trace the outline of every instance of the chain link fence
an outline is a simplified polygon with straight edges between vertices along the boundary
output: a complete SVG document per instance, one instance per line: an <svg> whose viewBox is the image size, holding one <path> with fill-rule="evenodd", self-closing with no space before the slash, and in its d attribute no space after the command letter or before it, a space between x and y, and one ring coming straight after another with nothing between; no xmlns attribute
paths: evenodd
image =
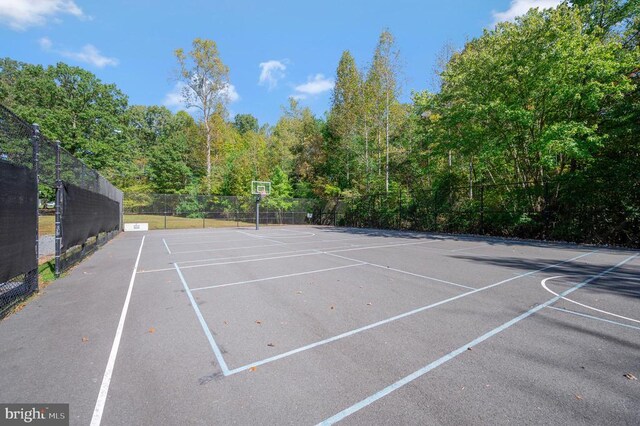
<svg viewBox="0 0 640 426"><path fill-rule="evenodd" d="M20 119L7 109L0 106L0 313L4 313L8 307L38 289L38 256L37 153L37 141L32 127Z"/></svg>
<svg viewBox="0 0 640 426"><path fill-rule="evenodd" d="M113 237L122 229L122 193L97 172L86 165L60 146L60 142L52 142L41 135L37 125L30 125L0 104L0 313L4 313L18 301L38 289L38 264L54 258L53 271L57 276Z"/></svg>
<svg viewBox="0 0 640 426"><path fill-rule="evenodd" d="M606 199L595 202L589 187L572 182L559 181L540 184L531 183L479 184L460 186L445 186L430 190L399 191L343 199L337 224L341 226L382 228L451 233L460 233L599 244L606 244L631 247L640 247L640 204L633 201L619 204Z"/></svg>
<svg viewBox="0 0 640 426"><path fill-rule="evenodd" d="M124 223L148 223L150 229L202 228L219 227L246 227L256 225L256 196L224 196L177 194L158 194L126 193L124 199ZM267 196L260 203L260 214L259 221L261 225L290 225L317 224L334 225L342 214L340 208L344 205L335 200L302 199Z"/></svg>

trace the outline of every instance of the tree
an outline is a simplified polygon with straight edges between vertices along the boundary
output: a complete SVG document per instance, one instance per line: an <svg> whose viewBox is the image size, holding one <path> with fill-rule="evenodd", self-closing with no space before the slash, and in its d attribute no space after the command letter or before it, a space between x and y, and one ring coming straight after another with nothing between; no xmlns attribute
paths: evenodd
<svg viewBox="0 0 640 426"><path fill-rule="evenodd" d="M331 110L329 116L329 126L333 134L338 138L339 144L335 154L339 163L344 163L346 175L345 186L351 186L352 162L354 155L354 139L357 133L357 127L361 118L362 103L361 88L362 83L360 73L350 52L346 49L341 56L336 73L336 82L333 90Z"/></svg>
<svg viewBox="0 0 640 426"><path fill-rule="evenodd" d="M257 118L250 114L237 114L234 119L234 125L238 131L242 134L244 134L250 131L257 133L259 130L259 126Z"/></svg>
<svg viewBox="0 0 640 426"><path fill-rule="evenodd" d="M182 94L185 103L188 108L194 107L198 109L202 115L202 121L205 132L206 146L206 174L207 180L211 180L211 149L213 130L210 119L217 110L224 110L228 101L228 94L230 86L228 74L230 69L221 61L216 43L211 40L196 38L192 44L192 49L187 55L181 48L174 51L179 67L177 80L183 85Z"/></svg>
<svg viewBox="0 0 640 426"><path fill-rule="evenodd" d="M373 61L367 77L368 94L371 98L373 110L373 114L378 133L378 139L383 128L385 139L385 190L389 192L389 157L390 137L392 121L391 117L392 105L397 102L397 98L399 95L399 85L397 79L397 75L399 71L399 52L395 45L395 37L388 31L386 30L381 33L374 55ZM381 147L379 141L379 171L381 162L380 159Z"/></svg>
<svg viewBox="0 0 640 426"><path fill-rule="evenodd" d="M193 176L191 171L186 162L186 157L188 154L188 142L185 133L176 133L163 140L163 142L157 146L153 150L149 160L149 172L152 189L158 193L177 193L181 192L188 186L191 181Z"/></svg>

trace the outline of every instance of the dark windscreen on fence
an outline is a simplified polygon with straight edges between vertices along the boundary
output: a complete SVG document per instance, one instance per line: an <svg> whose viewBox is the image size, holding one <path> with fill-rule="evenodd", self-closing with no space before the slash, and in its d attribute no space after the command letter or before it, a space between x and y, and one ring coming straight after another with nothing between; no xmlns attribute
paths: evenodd
<svg viewBox="0 0 640 426"><path fill-rule="evenodd" d="M104 177L61 147L58 147L59 193L59 198L56 204L60 204L59 216L61 235L57 237L56 245L59 245L56 267L56 272L62 272L111 239L121 230L122 212L122 192L116 188Z"/></svg>
<svg viewBox="0 0 640 426"><path fill-rule="evenodd" d="M4 314L12 306L24 297L38 289L37 258L37 200L36 173L34 149L34 128L0 104L0 314Z"/></svg>
<svg viewBox="0 0 640 426"><path fill-rule="evenodd" d="M119 233L122 221L122 193L101 175L62 147L60 142L52 142L42 135L37 125L30 125L4 106L0 104L0 316L9 312L9 308L38 289L38 265L55 256L55 273L58 275Z"/></svg>
<svg viewBox="0 0 640 426"><path fill-rule="evenodd" d="M36 245L35 232L37 221L35 182L35 174L31 168L10 164L0 160L0 269L0 283L4 283L10 279L36 268L37 264L35 249Z"/></svg>
<svg viewBox="0 0 640 426"><path fill-rule="evenodd" d="M120 225L120 207L119 203L101 194L64 182L62 225L63 230L62 243L64 247L70 247L81 244L90 237L105 232L117 230Z"/></svg>

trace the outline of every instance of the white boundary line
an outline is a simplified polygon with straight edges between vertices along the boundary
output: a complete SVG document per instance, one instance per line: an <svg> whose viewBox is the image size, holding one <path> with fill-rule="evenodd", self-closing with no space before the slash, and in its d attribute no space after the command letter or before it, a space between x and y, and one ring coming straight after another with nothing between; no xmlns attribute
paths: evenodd
<svg viewBox="0 0 640 426"><path fill-rule="evenodd" d="M541 281L541 285L545 290L554 295L559 297L564 300L594 311L607 315L626 320L640 324L640 320L630 318L620 315L606 311L590 306L576 301L559 295L555 292L551 290L547 287L546 282L552 278L548 278ZM557 277L551 277L554 278L558 278L563 276L559 276Z"/></svg>
<svg viewBox="0 0 640 426"><path fill-rule="evenodd" d="M196 291L219 288L246 284L267 281L277 279L286 278L311 274L331 271L365 265L365 263L356 263L358 264L353 264L323 269L314 270L297 273L294 273L285 275L275 276L257 279L242 281L222 284L203 287L195 288L191 289L191 291Z"/></svg>
<svg viewBox="0 0 640 426"><path fill-rule="evenodd" d="M162 240L168 253L168 254L172 254L170 249L169 248L165 239L163 237Z"/></svg>
<svg viewBox="0 0 640 426"><path fill-rule="evenodd" d="M100 425L108 393L112 375L122 335L125 321L129 306L137 269L141 255L146 235L142 239L132 274L116 332L101 385L90 425L95 426Z"/></svg>
<svg viewBox="0 0 640 426"><path fill-rule="evenodd" d="M563 297L577 290L592 281L597 279L640 255L636 254L622 261L597 275L594 276L569 289L557 296L541 304L534 307L517 317L488 332L431 363L385 388L323 421L318 425L331 425L364 408L405 385L417 379L450 360L465 352L470 348L476 346L488 339L527 318L542 309L554 303Z"/></svg>
<svg viewBox="0 0 640 426"><path fill-rule="evenodd" d="M188 241L172 242L172 245L193 245L204 244L223 243L240 242L244 242L249 241L245 238L241 238L243 239L228 239L230 240L224 239L205 240L193 241Z"/></svg>
<svg viewBox="0 0 640 426"><path fill-rule="evenodd" d="M180 254L195 253L215 251L232 250L246 249L251 248L272 247L280 245L289 245L294 246L306 244L325 243L330 243L348 241L357 240L362 241L363 237L358 237L356 238L335 239L323 240L319 240L299 242L283 242L275 241L279 244L267 244L258 246L235 247L198 250L175 252L173 254ZM425 239L417 242L403 243L397 243L400 245L408 245L423 244L429 242L444 242L449 240L435 238L433 239ZM254 238L264 240L263 238L254 237ZM394 246L396 245L389 244L389 246Z"/></svg>
<svg viewBox="0 0 640 426"><path fill-rule="evenodd" d="M326 255L343 259L352 261L356 261L361 262L369 266L375 267L400 273L437 282L459 287L471 290L475 290L477 288L455 283L440 279L419 274L399 269L372 263L353 258L342 256L327 252L324 252Z"/></svg>
<svg viewBox="0 0 640 426"><path fill-rule="evenodd" d="M254 235L248 232L240 231L236 231L241 234L246 235L255 239L273 242L278 244L281 245L286 245L286 243L268 238L264 236L260 236Z"/></svg>
<svg viewBox="0 0 640 426"><path fill-rule="evenodd" d="M201 326L213 351L224 376L228 376L229 370L220 350L216 343L206 322L191 292L191 290L187 284L179 268L178 264L174 264L175 270L176 270L198 319Z"/></svg>
<svg viewBox="0 0 640 426"><path fill-rule="evenodd" d="M277 244L266 244L254 246L232 247L220 248L212 249L184 251L179 252L175 252L172 254L186 254L206 252L228 251L237 250L241 250L255 248L271 247L278 246L282 245L283 243Z"/></svg>
<svg viewBox="0 0 640 426"><path fill-rule="evenodd" d="M591 319L613 324L627 328L635 329L636 330L640 330L640 327L622 323L617 321L614 321L603 318L582 313L562 308L551 306L546 307L548 308L557 311L574 315Z"/></svg>
<svg viewBox="0 0 640 426"><path fill-rule="evenodd" d="M443 240L428 240L426 241L406 243L388 244L384 245L362 246L335 249L331 249L332 252L338 252L351 251L371 249L393 247L406 246L413 245L426 244L440 242ZM286 244L284 243L276 245L267 245L244 247L234 247L218 249L193 251L195 252L208 251L219 251L226 250L226 251L243 249L252 248L257 248L270 247L284 245ZM179 254L190 253L192 252L175 252L172 254ZM312 250L320 251L320 249L309 249ZM188 261L191 262L200 262L198 261Z"/></svg>
<svg viewBox="0 0 640 426"><path fill-rule="evenodd" d="M431 309L462 298L506 283L527 276L588 256L597 253L598 249L567 260L536 270L521 274L475 290L463 293L453 297L394 316L341 334L310 344L275 356L258 361L230 370L229 375L248 370L253 367L259 366L329 343L333 342L382 325Z"/></svg>

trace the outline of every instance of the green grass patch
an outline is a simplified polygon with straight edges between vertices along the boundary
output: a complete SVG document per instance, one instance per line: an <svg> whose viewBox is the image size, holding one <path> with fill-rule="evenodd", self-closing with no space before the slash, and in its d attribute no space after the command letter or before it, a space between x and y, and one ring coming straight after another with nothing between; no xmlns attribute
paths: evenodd
<svg viewBox="0 0 640 426"><path fill-rule="evenodd" d="M40 215L38 218L38 228L39 226L38 233L40 235L55 235L55 216L51 215Z"/></svg>
<svg viewBox="0 0 640 426"><path fill-rule="evenodd" d="M250 222L215 219L189 218L174 216L169 216L165 217L161 215L124 215L124 223L149 223L149 230L162 229L184 229L207 228L231 227L242 226L251 226Z"/></svg>
<svg viewBox="0 0 640 426"><path fill-rule="evenodd" d="M39 282L40 286L48 284L56 279L55 274L55 260L50 260L39 265L38 269L39 273Z"/></svg>

